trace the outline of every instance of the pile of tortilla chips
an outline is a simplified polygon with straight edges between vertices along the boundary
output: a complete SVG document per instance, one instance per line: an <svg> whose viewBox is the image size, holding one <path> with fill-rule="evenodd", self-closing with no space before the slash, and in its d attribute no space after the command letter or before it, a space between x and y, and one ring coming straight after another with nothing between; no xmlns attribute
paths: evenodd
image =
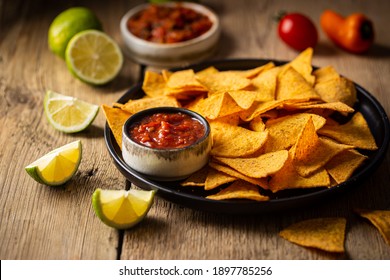
<svg viewBox="0 0 390 280"><path fill-rule="evenodd" d="M181 183L184 188L188 186L203 188L208 193L207 198L218 200L233 199L246 199L264 201L269 199L268 194L287 189L306 188L328 188L346 181L367 159L361 150L376 150L377 146L366 121L361 113L354 110L353 105L357 101L356 90L352 82L338 74L330 65L313 71L312 66L313 49L309 48L301 53L291 62L278 66L271 62L257 68L241 71L234 70L220 71L213 66L197 72L191 69L172 72L164 70L160 73L147 71L143 84L144 97L137 100L131 100L124 104L114 103L112 107L103 105L103 109L115 138L120 146L122 126L128 116L146 108L162 106L182 106L199 113L209 121L212 130L213 144L209 165ZM343 116L343 124L337 121L334 115Z"/></svg>

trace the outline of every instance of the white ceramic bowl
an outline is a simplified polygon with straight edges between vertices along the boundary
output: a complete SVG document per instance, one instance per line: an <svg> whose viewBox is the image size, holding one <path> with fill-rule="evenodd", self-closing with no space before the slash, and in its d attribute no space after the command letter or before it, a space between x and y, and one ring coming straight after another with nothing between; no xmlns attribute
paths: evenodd
<svg viewBox="0 0 390 280"><path fill-rule="evenodd" d="M215 13L205 6L195 3L185 2L181 2L181 6L192 9L209 17L212 23L212 27L207 32L196 38L182 42L166 44L150 42L137 37L130 32L127 27L127 21L133 16L151 4L143 4L135 7L127 12L122 18L120 24L120 31L126 47L125 52L137 62L142 64L160 67L168 67L185 66L192 63L198 62L205 59L211 55L215 49L220 36L220 25L218 17ZM174 2L166 3L159 5L171 6L176 5Z"/></svg>
<svg viewBox="0 0 390 280"><path fill-rule="evenodd" d="M132 115L126 122L123 127L122 148L122 155L125 162L133 169L156 180L163 181L174 181L184 179L203 167L208 163L209 155L212 145L211 129L206 119L194 112L183 108L169 107L156 107L158 108L147 109ZM159 112L166 113L176 113L180 112L186 114L200 122L205 127L205 134L196 142L189 146L181 148L173 148L165 149L148 147L137 142L131 138L130 133L131 127L145 117Z"/></svg>

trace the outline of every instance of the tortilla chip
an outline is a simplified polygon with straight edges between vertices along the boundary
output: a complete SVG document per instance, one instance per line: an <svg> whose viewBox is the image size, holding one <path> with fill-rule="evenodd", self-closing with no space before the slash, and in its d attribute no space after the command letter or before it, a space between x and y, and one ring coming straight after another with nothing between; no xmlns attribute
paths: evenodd
<svg viewBox="0 0 390 280"><path fill-rule="evenodd" d="M164 92L164 88L166 84L166 82L161 74L151 71L146 71L145 74L143 83L142 88L146 95L150 97L154 97L163 96Z"/></svg>
<svg viewBox="0 0 390 280"><path fill-rule="evenodd" d="M171 73L166 84L167 87L173 89L193 88L202 90L206 90L205 89L202 84L200 84L196 78L195 74L193 70L194 69L188 69L186 70L177 71L172 73Z"/></svg>
<svg viewBox="0 0 390 280"><path fill-rule="evenodd" d="M293 243L301 246L315 248L329 252L342 253L345 251L344 244L345 240L346 222L346 218L338 218L320 218L310 219L295 223L280 231L279 235L283 238Z"/></svg>
<svg viewBox="0 0 390 280"><path fill-rule="evenodd" d="M337 72L333 66L327 66L314 70L313 73L314 77L315 75L315 84L322 83L332 80L340 78L340 76Z"/></svg>
<svg viewBox="0 0 390 280"><path fill-rule="evenodd" d="M355 212L361 216L367 219L377 228L387 244L390 246L390 211L388 210L375 210L359 209L355 209Z"/></svg>
<svg viewBox="0 0 390 280"><path fill-rule="evenodd" d="M123 110L118 108L113 108L104 104L101 107L103 111L106 118L108 124L110 128L119 147L122 148L122 140L123 126L124 124L131 115L131 114L126 111Z"/></svg>
<svg viewBox="0 0 390 280"><path fill-rule="evenodd" d="M205 182L205 185L204 189L207 190L211 190L216 188L227 183L229 183L237 180L237 178L229 175L225 173L215 170L217 169L210 168Z"/></svg>
<svg viewBox="0 0 390 280"><path fill-rule="evenodd" d="M310 116L308 121L297 140L291 151L293 164L298 174L304 177L310 176L311 175L323 167L332 158L339 153L345 150L352 149L354 146L340 144L328 139L318 137L314 124Z"/></svg>
<svg viewBox="0 0 390 280"><path fill-rule="evenodd" d="M302 101L314 99L320 99L320 97L311 85L311 84L306 81L304 77L293 68L291 67L287 67L278 75L276 95L276 100L302 100Z"/></svg>
<svg viewBox="0 0 390 280"><path fill-rule="evenodd" d="M255 118L249 123L249 128L254 131L259 132L264 132L266 128L266 126L264 122L262 117L260 116L259 116ZM266 143L267 143L271 140L268 138Z"/></svg>
<svg viewBox="0 0 390 280"><path fill-rule="evenodd" d="M208 75L196 76L199 82L209 90L209 95L217 93L222 93L237 90L242 90L246 88L251 85L251 81L248 79L243 77L239 74L234 72L226 71L223 71Z"/></svg>
<svg viewBox="0 0 390 280"><path fill-rule="evenodd" d="M217 122L211 122L210 125L213 138L213 146L210 154L214 156L231 157L242 157L250 155L254 153L261 148L264 144L268 136L268 132L257 132L253 131L237 126L230 125L225 123Z"/></svg>
<svg viewBox="0 0 390 280"><path fill-rule="evenodd" d="M337 141L344 144L351 145L357 148L369 150L375 150L378 148L376 144L375 140L366 121L363 116L360 112L356 112L351 119L347 123L340 125L336 126L332 125L326 125L319 130L318 133L336 140Z"/></svg>
<svg viewBox="0 0 390 280"><path fill-rule="evenodd" d="M354 150L347 150L338 154L331 159L325 166L325 168L327 171L338 184L340 184L344 182L351 177L355 170L359 168L368 157L359 153L358 151Z"/></svg>
<svg viewBox="0 0 390 280"><path fill-rule="evenodd" d="M211 67L208 67L202 70L195 73L195 74L197 78L200 77L208 76L208 75L217 73L220 71L213 66L209 66Z"/></svg>
<svg viewBox="0 0 390 280"><path fill-rule="evenodd" d="M157 107L166 107L164 106L173 107L179 107L179 102L174 98L172 97L162 96L160 97L156 97L152 98L146 97L140 99L132 100L131 100L124 104L120 104L116 103L116 107L117 106L123 110L133 114L146 109Z"/></svg>
<svg viewBox="0 0 390 280"><path fill-rule="evenodd" d="M234 91L229 91L228 93L233 99L239 107L243 109L247 109L251 107L256 98L256 92L252 91L242 90L238 90Z"/></svg>
<svg viewBox="0 0 390 280"><path fill-rule="evenodd" d="M293 67L298 73L302 75L307 82L311 85L313 85L315 80L315 76L313 75L312 74L312 63L313 49L311 48L307 48L307 49L303 51L294 59L289 63L288 62L287 66L289 65Z"/></svg>
<svg viewBox="0 0 390 280"><path fill-rule="evenodd" d="M255 185L249 183L245 181L239 180L217 193L212 195L206 196L206 198L215 200L238 199L245 199L259 201L265 201L269 200L269 197L260 194L259 192L259 188Z"/></svg>
<svg viewBox="0 0 390 280"><path fill-rule="evenodd" d="M272 175L269 184L269 189L274 193L285 189L312 188L330 187L330 179L328 174L324 168L321 169L307 177L300 176L297 172L293 164L292 159L289 152L289 156L284 165L278 172Z"/></svg>
<svg viewBox="0 0 390 280"><path fill-rule="evenodd" d="M353 82L343 77L340 77L336 79L328 80L325 82L316 83L314 88L324 102L341 102L351 107L353 107L357 100L357 96L356 89Z"/></svg>
<svg viewBox="0 0 390 280"><path fill-rule="evenodd" d="M182 186L195 186L204 187L205 185L206 179L209 171L209 167L207 166L199 170L194 173L184 181L179 184Z"/></svg>
<svg viewBox="0 0 390 280"><path fill-rule="evenodd" d="M248 182L253 184L259 186L264 189L269 189L268 182L269 181L265 178L255 178L249 177L235 170L230 167L214 162L209 162L209 166L219 171L229 175L236 178L241 179Z"/></svg>
<svg viewBox="0 0 390 280"><path fill-rule="evenodd" d="M314 114L302 113L298 113L274 119L267 121L266 126L269 132L269 136L265 145L264 152L270 152L284 149L288 149L296 143L299 136L302 130L307 123L310 117L312 118L315 130L317 130L325 125L326 119L320 116Z"/></svg>
<svg viewBox="0 0 390 280"><path fill-rule="evenodd" d="M281 68L280 67L276 67L268 71L265 71L258 75L256 78L252 79L252 83L255 88L256 93L256 101L262 102L266 101L275 100L277 77L281 70Z"/></svg>
<svg viewBox="0 0 390 280"><path fill-rule="evenodd" d="M282 107L288 110L317 109L329 110L339 112L345 115L354 112L353 108L344 103L340 102L336 101L338 102L319 103L307 102L298 102L290 103L286 102Z"/></svg>
<svg viewBox="0 0 390 280"><path fill-rule="evenodd" d="M273 174L280 170L282 168L288 157L288 150L282 150L276 152L264 154L254 158L235 158L215 157L215 159L227 165L241 173L247 176L255 178L263 178Z"/></svg>
<svg viewBox="0 0 390 280"><path fill-rule="evenodd" d="M273 101L259 102L254 102L252 106L248 109L244 111L240 112L240 117L242 120L247 122L253 120L253 119L274 109L283 104L283 100L271 100Z"/></svg>

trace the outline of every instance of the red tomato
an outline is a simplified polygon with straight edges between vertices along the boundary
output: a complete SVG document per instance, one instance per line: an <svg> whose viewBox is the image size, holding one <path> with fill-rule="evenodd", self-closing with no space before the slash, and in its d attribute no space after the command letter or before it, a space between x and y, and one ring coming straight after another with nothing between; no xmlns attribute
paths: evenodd
<svg viewBox="0 0 390 280"><path fill-rule="evenodd" d="M286 44L295 49L299 51L305 50L306 48L310 47L314 48L316 46L318 39L318 35L317 30L315 26L311 20L306 16L302 14L298 13L291 13L283 16L279 22L278 28L278 32L280 37Z"/></svg>

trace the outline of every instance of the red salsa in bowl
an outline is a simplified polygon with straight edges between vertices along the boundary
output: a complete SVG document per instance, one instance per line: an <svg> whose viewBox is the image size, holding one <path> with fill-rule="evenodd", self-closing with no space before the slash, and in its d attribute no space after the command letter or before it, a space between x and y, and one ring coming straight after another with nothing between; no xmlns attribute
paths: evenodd
<svg viewBox="0 0 390 280"><path fill-rule="evenodd" d="M146 116L134 124L130 128L130 136L133 141L151 148L166 149L172 149L187 147L199 141L205 134L206 130L200 121L187 114L180 112L159 112Z"/></svg>
<svg viewBox="0 0 390 280"><path fill-rule="evenodd" d="M182 6L179 2L178 4L173 6L157 5L150 5L127 20L127 27L130 32L137 37L150 42L161 43L175 43L182 42L193 39L200 36L210 30L213 24L209 17L190 8Z"/></svg>

